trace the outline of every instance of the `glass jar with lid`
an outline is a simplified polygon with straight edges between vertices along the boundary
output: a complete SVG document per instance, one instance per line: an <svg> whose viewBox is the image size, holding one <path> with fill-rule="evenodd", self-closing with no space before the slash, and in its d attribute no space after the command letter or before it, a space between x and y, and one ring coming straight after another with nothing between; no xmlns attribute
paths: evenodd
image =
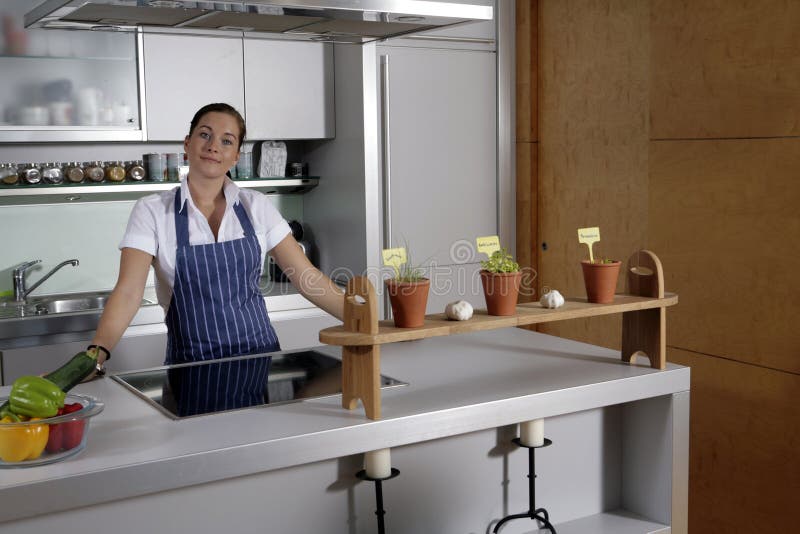
<svg viewBox="0 0 800 534"><path fill-rule="evenodd" d="M145 177L145 172L144 165L142 160L136 160L134 161L129 161L126 166L127 172L127 178L132 181L142 181Z"/></svg>
<svg viewBox="0 0 800 534"><path fill-rule="evenodd" d="M43 166L41 170L42 178L45 183L52 184L59 184L63 183L64 179L61 162L56 163L48 163Z"/></svg>
<svg viewBox="0 0 800 534"><path fill-rule="evenodd" d="M7 185L16 185L19 181L18 173L16 164L11 163L5 164L0 164L0 183Z"/></svg>
<svg viewBox="0 0 800 534"><path fill-rule="evenodd" d="M25 184L32 185L36 185L41 182L42 178L39 164L33 163L29 163L25 164L20 164L18 168L18 173L20 181Z"/></svg>
<svg viewBox="0 0 800 534"><path fill-rule="evenodd" d="M92 162L88 162L84 164L84 173L87 179L92 182L102 182L105 176L105 172L101 161L96 161Z"/></svg>
<svg viewBox="0 0 800 534"><path fill-rule="evenodd" d="M71 183L80 183L84 181L85 175L84 170L82 166L79 162L69 162L65 167L64 173L67 180Z"/></svg>
<svg viewBox="0 0 800 534"><path fill-rule="evenodd" d="M111 162L106 162L104 170L106 180L112 182L120 182L124 181L126 172L125 169L120 161L109 161Z"/></svg>

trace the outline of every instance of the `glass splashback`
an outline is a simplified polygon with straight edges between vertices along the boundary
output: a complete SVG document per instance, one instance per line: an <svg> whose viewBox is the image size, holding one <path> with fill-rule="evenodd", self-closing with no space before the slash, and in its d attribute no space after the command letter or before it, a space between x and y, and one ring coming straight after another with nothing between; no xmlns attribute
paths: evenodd
<svg viewBox="0 0 800 534"><path fill-rule="evenodd" d="M176 419L212 413L216 413L264 405L269 406L341 394L341 360L315 350L300 350L222 359L196 363L173 365L116 374L112 378L146 400L169 417ZM381 375L381 388L403 386L407 383Z"/></svg>

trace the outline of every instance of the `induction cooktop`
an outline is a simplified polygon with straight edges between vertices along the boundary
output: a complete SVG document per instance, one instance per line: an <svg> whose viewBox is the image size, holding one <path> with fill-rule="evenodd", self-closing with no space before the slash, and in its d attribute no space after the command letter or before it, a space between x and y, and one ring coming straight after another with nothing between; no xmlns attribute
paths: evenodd
<svg viewBox="0 0 800 534"><path fill-rule="evenodd" d="M170 365L115 374L110 377L148 402L169 418L178 419L207 414L224 412L259 406L272 406L341 394L341 360L319 351L306 349L219 359L193 363ZM381 389L408 385L407 383L381 374Z"/></svg>

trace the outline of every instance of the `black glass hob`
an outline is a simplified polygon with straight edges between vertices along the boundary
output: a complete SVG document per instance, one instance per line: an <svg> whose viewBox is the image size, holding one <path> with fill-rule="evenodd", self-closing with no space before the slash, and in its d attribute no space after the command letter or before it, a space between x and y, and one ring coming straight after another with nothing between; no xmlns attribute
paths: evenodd
<svg viewBox="0 0 800 534"><path fill-rule="evenodd" d="M119 373L111 377L173 419L180 419L199 415L224 412L257 406L270 406L341 394L341 360L319 351L306 349L219 359L193 363L179 364ZM404 386L408 384L381 374L381 388Z"/></svg>

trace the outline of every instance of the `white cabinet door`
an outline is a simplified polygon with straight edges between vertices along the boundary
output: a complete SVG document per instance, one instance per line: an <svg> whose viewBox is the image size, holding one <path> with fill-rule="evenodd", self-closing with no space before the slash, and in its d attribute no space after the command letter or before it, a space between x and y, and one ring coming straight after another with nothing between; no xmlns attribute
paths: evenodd
<svg viewBox="0 0 800 534"><path fill-rule="evenodd" d="M255 140L276 139L334 138L333 48L332 44L244 39L246 117L248 124L248 138Z"/></svg>
<svg viewBox="0 0 800 534"><path fill-rule="evenodd" d="M389 136L384 141L384 157L389 156L392 246L404 246L407 242L413 263L434 262L439 265L478 261L472 254L476 237L497 234L497 189L496 70L495 53L478 51L379 47L379 63L382 55L388 57L388 112Z"/></svg>
<svg viewBox="0 0 800 534"><path fill-rule="evenodd" d="M152 141L182 141L188 132L191 119L199 108L209 103L222 102L230 104L244 115L244 89L242 47L242 38L144 34L144 49L145 97L147 116L147 138Z"/></svg>

